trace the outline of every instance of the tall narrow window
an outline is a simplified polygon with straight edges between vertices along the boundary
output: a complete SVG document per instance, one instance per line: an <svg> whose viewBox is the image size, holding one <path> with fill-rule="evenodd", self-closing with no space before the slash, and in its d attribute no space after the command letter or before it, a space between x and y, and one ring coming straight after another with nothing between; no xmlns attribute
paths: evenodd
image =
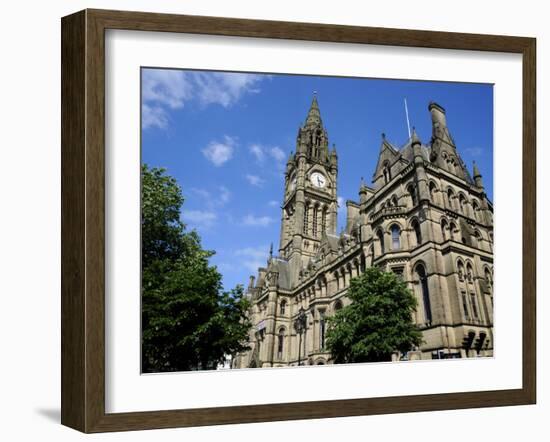
<svg viewBox="0 0 550 442"><path fill-rule="evenodd" d="M415 186L411 184L412 185L409 185L407 189L411 199L413 207L414 206L416 206L418 202L417 196L416 194L416 190Z"/></svg>
<svg viewBox="0 0 550 442"><path fill-rule="evenodd" d="M388 162L386 161L383 166L383 171L384 183L388 183L391 179L391 171Z"/></svg>
<svg viewBox="0 0 550 442"><path fill-rule="evenodd" d="M392 246L392 250L399 250L400 248L400 230L398 226L394 224L391 228Z"/></svg>
<svg viewBox="0 0 550 442"><path fill-rule="evenodd" d="M475 201L474 200L472 207L473 207L474 217L477 220L479 220L479 211L480 209L478 203Z"/></svg>
<svg viewBox="0 0 550 442"><path fill-rule="evenodd" d="M488 269L486 267L485 272L485 279L487 287L490 289L492 288L492 277Z"/></svg>
<svg viewBox="0 0 550 442"><path fill-rule="evenodd" d="M435 202L437 188L434 182L430 182L429 187L430 197L432 202Z"/></svg>
<svg viewBox="0 0 550 442"><path fill-rule="evenodd" d="M476 319L479 318L478 314L478 310L476 301L476 297L474 293L472 293L470 294L471 298L471 303L472 307L473 315Z"/></svg>
<svg viewBox="0 0 550 442"><path fill-rule="evenodd" d="M467 319L471 318L470 317L469 309L468 305L467 296L465 292L462 292L462 301L464 313L464 317Z"/></svg>
<svg viewBox="0 0 550 442"><path fill-rule="evenodd" d="M310 208L309 205L307 205L305 206L304 217L304 224L303 228L304 234L308 234L309 232L309 212Z"/></svg>
<svg viewBox="0 0 550 442"><path fill-rule="evenodd" d="M472 283L473 281L473 277L474 277L473 273L473 269L470 263L467 263L466 269L466 273L468 282Z"/></svg>
<svg viewBox="0 0 550 442"><path fill-rule="evenodd" d="M421 232L420 225L417 220L414 220L412 224L412 227L415 235L416 243L417 246L421 244L422 244L422 237Z"/></svg>
<svg viewBox="0 0 550 442"><path fill-rule="evenodd" d="M318 216L318 207L316 204L313 209L313 236L316 237L318 232L317 233L317 228L318 222L317 224Z"/></svg>
<svg viewBox="0 0 550 442"><path fill-rule="evenodd" d="M451 223L449 228L450 230L450 235L452 240L455 241L456 241L457 235L457 229L455 224L453 223Z"/></svg>
<svg viewBox="0 0 550 442"><path fill-rule="evenodd" d="M320 343L319 341L320 348L321 350L325 348L325 338L326 326L325 322L324 311L320 312L319 333L319 337Z"/></svg>
<svg viewBox="0 0 550 442"><path fill-rule="evenodd" d="M453 193L452 189L449 188L447 192L447 204L449 209L453 209Z"/></svg>
<svg viewBox="0 0 550 442"><path fill-rule="evenodd" d="M321 229L321 234L325 233L326 231L326 225L327 211L326 207L325 207L322 212Z"/></svg>
<svg viewBox="0 0 550 442"><path fill-rule="evenodd" d="M278 336L278 342L277 349L278 359L282 359L283 355L284 345L284 330L282 327L279 331Z"/></svg>
<svg viewBox="0 0 550 442"><path fill-rule="evenodd" d="M447 222L446 220L442 220L441 223L441 230L442 240L445 241L447 240L447 226L448 228Z"/></svg>
<svg viewBox="0 0 550 442"><path fill-rule="evenodd" d="M466 199L463 194L460 194L459 198L460 208L462 213L465 214L467 213Z"/></svg>
<svg viewBox="0 0 550 442"><path fill-rule="evenodd" d="M425 321L428 323L432 323L432 315L430 297L427 278L425 270L421 264L416 267L416 272L419 279L422 295L424 310Z"/></svg>
<svg viewBox="0 0 550 442"><path fill-rule="evenodd" d="M286 300L282 300L280 304L280 313L281 315L285 315L286 311Z"/></svg>
<svg viewBox="0 0 550 442"><path fill-rule="evenodd" d="M459 260L457 267L459 280L462 281L464 280L464 264L460 261Z"/></svg>
<svg viewBox="0 0 550 442"><path fill-rule="evenodd" d="M385 252L384 242L384 238L382 230L379 230L377 234L378 239L380 244L380 248L381 254L384 254Z"/></svg>

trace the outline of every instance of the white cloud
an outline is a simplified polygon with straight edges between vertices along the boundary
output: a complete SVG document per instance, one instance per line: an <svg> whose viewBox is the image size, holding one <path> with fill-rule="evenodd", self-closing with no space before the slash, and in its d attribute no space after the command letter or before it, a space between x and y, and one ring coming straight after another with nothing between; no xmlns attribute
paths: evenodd
<svg viewBox="0 0 550 442"><path fill-rule="evenodd" d="M234 106L246 93L259 93L258 85L262 79L269 77L265 75L234 73L223 73L195 72L171 69L144 69L142 76L142 120L144 129L152 127L165 128L169 122L169 110L182 109L186 103L192 101L198 102L202 106L217 104L227 108Z"/></svg>
<svg viewBox="0 0 550 442"><path fill-rule="evenodd" d="M276 146L270 149L270 154L276 161L280 163L284 162L286 155L284 151L280 148L280 147Z"/></svg>
<svg viewBox="0 0 550 442"><path fill-rule="evenodd" d="M226 108L232 106L246 93L257 93L260 91L256 85L266 76L253 74L233 73L214 73L194 72L189 74L192 78L194 83L196 96L203 105L214 104L219 104Z"/></svg>
<svg viewBox="0 0 550 442"><path fill-rule="evenodd" d="M191 192L196 195L200 197L200 201L204 204L211 209L222 207L230 201L232 195L230 191L227 187L223 186L218 186L214 193L202 188L191 188Z"/></svg>
<svg viewBox="0 0 550 442"><path fill-rule="evenodd" d="M338 196L337 198L338 210L340 212L344 212L346 208L346 206L344 198L342 196Z"/></svg>
<svg viewBox="0 0 550 442"><path fill-rule="evenodd" d="M250 151L256 159L258 163L262 163L265 159L265 155L264 148L260 145L256 144L252 144L249 148Z"/></svg>
<svg viewBox="0 0 550 442"><path fill-rule="evenodd" d="M142 99L144 103L155 103L158 105L164 105L172 109L182 108L186 100L190 99L192 95L192 85L188 77L184 71L168 69L144 69L142 76Z"/></svg>
<svg viewBox="0 0 550 442"><path fill-rule="evenodd" d="M242 223L247 226L264 227L265 227L269 225L275 221L275 219L271 217L267 216L255 216L251 214L248 214L243 218Z"/></svg>
<svg viewBox="0 0 550 442"><path fill-rule="evenodd" d="M232 158L234 151L236 143L235 139L226 135L223 142L215 141L210 142L208 146L203 149L202 150L203 155L211 162L217 167L221 166Z"/></svg>
<svg viewBox="0 0 550 442"><path fill-rule="evenodd" d="M241 258L242 260L241 264L251 271L256 272L258 268L266 265L269 252L268 253L269 248L266 246L260 246L256 247L249 247L241 249L235 250L235 255Z"/></svg>
<svg viewBox="0 0 550 442"><path fill-rule="evenodd" d="M219 186L218 191L219 189L219 201L221 205L225 205L231 198L231 192L224 186Z"/></svg>
<svg viewBox="0 0 550 442"><path fill-rule="evenodd" d="M464 152L470 155L471 156L475 157L479 156L483 153L483 149L479 147L472 147L464 149Z"/></svg>
<svg viewBox="0 0 550 442"><path fill-rule="evenodd" d="M256 143L249 146L249 150L256 160L258 164L262 165L268 157L276 161L278 167L283 167L286 156L285 152L278 146L267 146L260 144Z"/></svg>
<svg viewBox="0 0 550 442"><path fill-rule="evenodd" d="M215 212L207 210L206 211L200 210L187 210L182 212L182 220L192 228L200 228L207 229L213 226L216 220L217 220L217 216Z"/></svg>
<svg viewBox="0 0 550 442"><path fill-rule="evenodd" d="M162 107L157 105L151 106L144 103L142 106L142 123L143 129L148 129L146 128L153 127L164 128L168 125L169 119L167 112Z"/></svg>
<svg viewBox="0 0 550 442"><path fill-rule="evenodd" d="M246 174L248 175L245 175L246 180L252 185L257 187L261 187L265 182L265 180L260 177L256 175Z"/></svg>
<svg viewBox="0 0 550 442"><path fill-rule="evenodd" d="M268 202L268 205L272 207L276 207L280 205L279 201L275 200L272 200Z"/></svg>

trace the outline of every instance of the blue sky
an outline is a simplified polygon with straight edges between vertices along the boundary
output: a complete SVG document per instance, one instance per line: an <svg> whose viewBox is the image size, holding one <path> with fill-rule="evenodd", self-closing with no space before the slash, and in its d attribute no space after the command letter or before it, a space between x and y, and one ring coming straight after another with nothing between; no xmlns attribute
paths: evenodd
<svg viewBox="0 0 550 442"><path fill-rule="evenodd" d="M265 264L271 241L277 251L280 225L280 205L283 194L284 167L290 151L294 151L298 127L305 119L314 91L317 91L321 115L329 136L329 142L336 144L339 158L338 194L341 205L338 218L340 228L345 224L345 199L356 199L361 177L370 183L376 163L383 131L390 142L401 147L408 137L403 99L407 99L410 121L423 142L429 142L431 135L431 120L427 107L430 101L436 101L446 109L448 126L462 157L471 172L473 160L479 165L490 200L493 193L493 91L492 85L438 82L307 76L210 72L143 68L142 73L142 161L150 166L163 167L178 180L185 198L181 215L188 228L199 232L205 248L217 251L211 261L222 272L226 291L239 283L246 284L249 275L256 274L257 267Z"/></svg>

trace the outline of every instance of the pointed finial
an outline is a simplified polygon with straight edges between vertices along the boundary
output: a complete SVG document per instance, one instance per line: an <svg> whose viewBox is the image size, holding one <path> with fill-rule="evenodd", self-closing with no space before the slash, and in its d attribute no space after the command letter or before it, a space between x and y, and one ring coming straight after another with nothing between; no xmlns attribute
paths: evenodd
<svg viewBox="0 0 550 442"><path fill-rule="evenodd" d="M382 140L386 140L386 135L383 131L381 135L382 136Z"/></svg>
<svg viewBox="0 0 550 442"><path fill-rule="evenodd" d="M474 178L481 177L481 172L480 174L479 168L478 168L476 163L474 159L473 164L473 176Z"/></svg>
<svg viewBox="0 0 550 442"><path fill-rule="evenodd" d="M412 130L411 141L411 145L420 144L421 144L421 142L416 132L416 130L414 126L413 126Z"/></svg>
<svg viewBox="0 0 550 442"><path fill-rule="evenodd" d="M273 255L273 243L272 241L270 245L269 258L272 259Z"/></svg>

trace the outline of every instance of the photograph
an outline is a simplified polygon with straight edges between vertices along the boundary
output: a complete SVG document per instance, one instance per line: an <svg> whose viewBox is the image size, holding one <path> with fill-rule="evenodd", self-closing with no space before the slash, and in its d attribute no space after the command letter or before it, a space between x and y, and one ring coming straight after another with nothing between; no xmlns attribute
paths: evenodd
<svg viewBox="0 0 550 442"><path fill-rule="evenodd" d="M141 373L288 367L493 357L495 350L493 310L493 84L246 72L237 72L141 67Z"/></svg>

